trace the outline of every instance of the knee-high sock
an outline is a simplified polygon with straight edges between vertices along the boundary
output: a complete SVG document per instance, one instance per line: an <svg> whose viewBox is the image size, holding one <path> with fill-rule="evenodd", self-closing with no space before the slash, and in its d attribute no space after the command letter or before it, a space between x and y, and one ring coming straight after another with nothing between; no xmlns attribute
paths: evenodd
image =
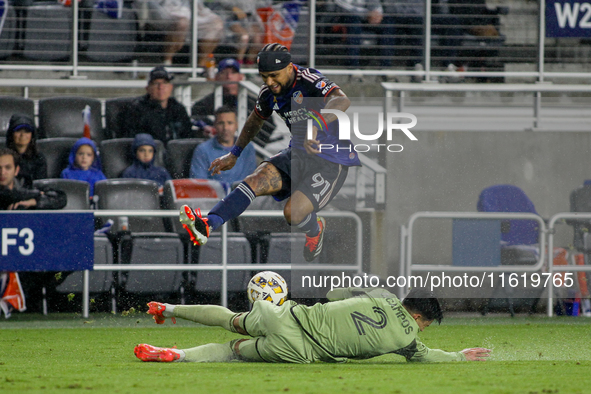
<svg viewBox="0 0 591 394"><path fill-rule="evenodd" d="M224 344L218 344L212 343L188 349L183 349L184 354L185 352L184 362L227 362L239 359L234 353L232 349L233 343L236 341L232 341Z"/></svg>
<svg viewBox="0 0 591 394"><path fill-rule="evenodd" d="M213 305L175 305L173 312L174 316L209 326L218 326L232 332L237 332L233 325L234 318L239 314L221 306Z"/></svg>
<svg viewBox="0 0 591 394"><path fill-rule="evenodd" d="M212 232L226 222L237 217L244 212L255 198L255 194L248 184L242 181L229 195L217 203L211 210L208 215L208 224Z"/></svg>
<svg viewBox="0 0 591 394"><path fill-rule="evenodd" d="M308 237L313 237L317 236L320 230L317 220L317 216L315 212L310 213L301 223L297 224L297 226L302 232L306 233Z"/></svg>

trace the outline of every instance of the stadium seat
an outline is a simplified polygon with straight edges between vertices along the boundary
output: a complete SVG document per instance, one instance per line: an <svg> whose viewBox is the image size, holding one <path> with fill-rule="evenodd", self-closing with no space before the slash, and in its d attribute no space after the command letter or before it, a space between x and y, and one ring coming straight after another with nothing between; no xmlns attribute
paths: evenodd
<svg viewBox="0 0 591 394"><path fill-rule="evenodd" d="M250 250L249 243L243 235L234 233L229 233L227 242L228 248L228 264L250 264ZM197 277L194 280L194 290L200 292L220 292L222 284L222 271L197 271L193 274ZM214 235L209 238L207 243L199 248L199 253L198 264L221 264L222 256L222 241L219 235ZM228 271L228 291L235 291L240 292L245 291L249 280L252 275L250 271Z"/></svg>
<svg viewBox="0 0 591 394"><path fill-rule="evenodd" d="M193 154L195 147L207 139L195 138L189 138L187 139L182 139L170 140L167 145L167 151L175 153L168 155L167 164L167 168L173 179L182 179L190 177L190 167Z"/></svg>
<svg viewBox="0 0 591 394"><path fill-rule="evenodd" d="M104 173L107 178L118 178L125 169L133 163L133 158L131 149L134 138L117 138L113 139L105 140L100 143L100 150ZM156 139L156 150L155 165L164 167L165 159L165 151L164 144L160 141Z"/></svg>
<svg viewBox="0 0 591 394"><path fill-rule="evenodd" d="M77 140L77 138L64 138L50 138L38 140L37 143L38 150L44 155L47 161L48 178L60 178L62 170L68 166L69 162L68 160L71 148Z"/></svg>
<svg viewBox="0 0 591 394"><path fill-rule="evenodd" d="M501 265L534 265L538 260L538 252L539 232L538 223L534 220L502 220L501 225ZM537 214L533 203L521 189L513 185L495 185L482 190L476 207L479 212L493 212L528 213ZM492 296L484 307L483 314L487 313L493 299L506 299L512 317L514 314L514 297L518 296L518 290L496 284ZM538 299L536 297L534 302L531 306L531 311L535 309ZM534 289L541 295L542 290Z"/></svg>
<svg viewBox="0 0 591 394"><path fill-rule="evenodd" d="M7 1L0 2L0 59L7 59L12 55L16 40L16 17L14 9Z"/></svg>
<svg viewBox="0 0 591 394"><path fill-rule="evenodd" d="M0 136L5 136L8 128L10 119L13 114L18 113L26 115L34 119L34 101L30 99L19 97L11 97L5 96L0 98Z"/></svg>
<svg viewBox="0 0 591 394"><path fill-rule="evenodd" d="M251 244L252 258L253 263L259 263L263 264L267 262L272 237L277 233L291 233L292 229L287 223L282 215L275 217L252 217L240 216L236 219L238 228L242 232L243 232ZM262 196L256 198L250 205L246 212L254 210L273 211L277 211L282 212L284 203L276 201L272 196Z"/></svg>
<svg viewBox="0 0 591 394"><path fill-rule="evenodd" d="M5 147L6 140L5 137L0 137L0 147Z"/></svg>
<svg viewBox="0 0 591 394"><path fill-rule="evenodd" d="M40 179L33 182L33 187L41 187L41 186L63 191L67 196L67 205L62 209L67 210L86 210L90 209L89 191L90 189L89 183L83 181L67 179Z"/></svg>
<svg viewBox="0 0 591 394"><path fill-rule="evenodd" d="M91 270L89 273L89 291L91 295L110 294L113 287L113 271L97 271ZM113 265L113 249L111 243L103 233L102 235L94 235L94 264L101 265ZM58 292L67 294L72 293L82 293L83 287L83 271L76 271L68 275L64 281L56 288ZM111 308L114 313L116 311L113 298L111 302L112 306Z"/></svg>
<svg viewBox="0 0 591 394"><path fill-rule="evenodd" d="M118 98L106 100L105 105L105 118L106 130L108 134L112 138L120 138L123 134L121 129L120 131L120 126L122 123L120 117L125 115L129 106L137 97L121 97Z"/></svg>
<svg viewBox="0 0 591 394"><path fill-rule="evenodd" d="M99 142L109 137L105 135L102 125L101 104L99 100L91 98L77 97L53 97L39 100L39 124L40 138L68 137L79 138L83 137L84 125L82 110L89 104L91 110L90 127L91 138L95 141Z"/></svg>
<svg viewBox="0 0 591 394"><path fill-rule="evenodd" d="M304 248L305 240L305 234L293 232L291 233L272 233L270 236L268 254L265 260L267 263L274 264L309 264L305 260L302 252Z"/></svg>
<svg viewBox="0 0 591 394"><path fill-rule="evenodd" d="M183 246L177 234L165 232L163 221L161 217L137 217L131 216L127 218L113 218L116 228L120 230L115 240L117 263L122 265L129 264L168 264L175 265L184 263L184 253ZM98 209L139 210L160 210L160 204L157 183L153 181L132 179L108 179L95 183L95 196L99 197L97 204ZM179 271L130 271L119 274L119 285L121 290L134 293L178 293L182 283L183 273ZM123 228L125 221L127 221L127 228Z"/></svg>
<svg viewBox="0 0 591 394"><path fill-rule="evenodd" d="M226 190L220 182L212 180L188 179L174 179L166 182L164 186L163 195L163 208L170 210L179 210L183 205L187 205L204 210L209 210L223 198L227 195ZM173 226L176 231L182 234L186 233L177 220L173 220Z"/></svg>
<svg viewBox="0 0 591 394"><path fill-rule="evenodd" d="M134 11L124 7L120 18L112 18L105 13L95 8L90 13L90 22L86 54L89 60L104 63L127 61L133 57L137 44L137 19Z"/></svg>
<svg viewBox="0 0 591 394"><path fill-rule="evenodd" d="M186 204L192 207L207 210L211 209L220 200L226 196L226 191L224 187L220 182L212 180L182 179L174 179L166 182L164 186L162 201L162 205L164 209L178 211L182 206ZM178 233L185 246L187 261L196 264L199 260L199 247L193 245L186 231L175 217L166 222L171 230ZM193 272L192 276L196 275Z"/></svg>
<svg viewBox="0 0 591 394"><path fill-rule="evenodd" d="M510 185L494 185L483 190L480 194L477 209L480 212L507 212L530 213L537 214L533 203L521 189L516 186ZM522 245L530 245L538 243L539 231L537 222L532 220L510 220L504 223L504 228L502 232L501 238L505 246Z"/></svg>
<svg viewBox="0 0 591 394"><path fill-rule="evenodd" d="M66 60L71 56L72 48L72 11L70 7L65 7L57 2L38 2L26 8L25 27L23 42L23 56L28 59L33 60L49 61Z"/></svg>

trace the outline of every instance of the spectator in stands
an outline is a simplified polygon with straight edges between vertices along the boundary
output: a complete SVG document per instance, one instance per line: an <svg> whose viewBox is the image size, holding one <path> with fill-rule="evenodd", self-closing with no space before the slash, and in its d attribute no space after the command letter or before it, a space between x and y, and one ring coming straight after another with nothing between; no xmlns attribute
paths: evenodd
<svg viewBox="0 0 591 394"><path fill-rule="evenodd" d="M257 6L255 0L218 0L213 3L212 8L225 18L225 27L234 34L235 38L233 41L238 44L237 59L240 64L251 65L255 63L257 55L263 45L263 40L264 26L257 12Z"/></svg>
<svg viewBox="0 0 591 394"><path fill-rule="evenodd" d="M132 146L132 154L134 158L133 164L124 170L120 178L129 178L146 179L156 181L160 187L163 187L166 181L172 179L167 170L154 164L156 151L156 143L151 135L144 133L140 133L135 136Z"/></svg>
<svg viewBox="0 0 591 394"><path fill-rule="evenodd" d="M94 184L98 181L106 179L106 177L102 172L100 159L96 145L93 141L87 138L81 138L72 146L69 157L69 166L61 172L61 178L85 181L90 184L90 196L92 197L94 193Z"/></svg>
<svg viewBox="0 0 591 394"><path fill-rule="evenodd" d="M212 162L217 158L229 153L233 147L236 139L236 132L238 128L235 109L224 105L215 111L215 119L214 126L216 130L215 137L205 142L200 144L196 147L192 157L190 173L191 178L204 179L211 179L231 184L231 183L242 180L253 172L257 165L256 161L255 150L252 144L248 144L240 156L235 166L230 170L221 172L220 174L212 175L209 170Z"/></svg>
<svg viewBox="0 0 591 394"><path fill-rule="evenodd" d="M128 113L121 117L122 123L119 129L123 131L121 137L128 137L132 138L139 133L148 133L156 139L166 143L171 139L186 138L191 137L191 121L184 106L171 96L173 88L172 82L173 76L164 67L160 66L150 71L146 95L137 98L130 105Z"/></svg>
<svg viewBox="0 0 591 394"><path fill-rule="evenodd" d="M20 170L20 155L12 149L6 148L0 148L0 210L45 209L61 209L66 205L67 201L65 193L61 191L46 188L34 189L32 187L24 185L17 177Z"/></svg>
<svg viewBox="0 0 591 394"><path fill-rule="evenodd" d="M67 197L64 192L47 188L34 189L23 185L17 177L19 170L20 155L10 148L0 148L0 210L47 209L63 209L67 203ZM33 311L41 311L35 309L42 298L41 288L45 286L48 292L52 292L59 283L53 278L56 272L22 272L19 280L11 272L7 278L13 281L12 286L0 286L5 288L0 295L7 298L0 301L0 307L8 318L13 307L21 311L26 310L22 293L26 293ZM19 288L22 282L24 292Z"/></svg>
<svg viewBox="0 0 591 394"><path fill-rule="evenodd" d="M27 187L31 187L34 180L47 178L47 162L45 156L37 150L36 142L37 138L37 130L33 119L24 114L15 114L10 117L9 126L6 135L6 147L16 151L20 156L20 161L18 178L22 180Z"/></svg>
<svg viewBox="0 0 591 394"><path fill-rule="evenodd" d="M408 67L413 67L423 62L423 45L425 4L425 0L406 0L402 2L391 0L385 0L383 4L384 16L382 23L379 29L380 34L379 41L382 48L381 53L383 57L381 62L383 67L390 67L392 62L392 56L403 58L403 64ZM421 69L418 65L416 68Z"/></svg>
<svg viewBox="0 0 591 394"><path fill-rule="evenodd" d="M244 75L240 73L240 64L236 59L230 58L226 58L219 62L218 67L218 71L215 78L215 82L236 82L223 84L223 90L222 105L237 109L238 93L239 88L238 83L244 79ZM193 104L191 112L193 121L196 125L200 127L202 135L211 136L215 131L209 118L214 114L215 106L215 96L213 92ZM265 122L261 130L255 139L256 142L263 146L270 140L270 136L276 127L271 119ZM247 112L252 112L256 103L256 99L248 95Z"/></svg>
<svg viewBox="0 0 591 394"><path fill-rule="evenodd" d="M335 15L336 13L335 23L344 25L346 30L346 42L348 54L345 65L355 68L360 68L360 58L361 36L363 25L366 22L371 25L378 25L382 22L383 16L383 9L380 0L335 0Z"/></svg>
<svg viewBox="0 0 591 394"><path fill-rule="evenodd" d="M406 0L402 2L391 0L385 0L383 4L384 16L381 26L377 29L380 34L379 40L382 58L381 65L386 68L392 66L392 56L400 58L405 66L419 71L424 69L424 28L425 0ZM456 16L451 15L447 1L439 0L433 0L431 9L432 13L432 35L438 37L438 42L433 45L440 48L433 50L431 55L441 59L437 62L444 66L450 66L449 70L456 69L452 62L456 61L457 47L461 46L461 34L460 22ZM416 76L411 79L416 82L422 80L421 76Z"/></svg>
<svg viewBox="0 0 591 394"><path fill-rule="evenodd" d="M484 37L498 37L499 33L495 25L495 20L498 20L498 15L501 10L488 8L485 0L454 0L453 3L449 4L449 12L461 19L461 24L467 33L475 36Z"/></svg>
<svg viewBox="0 0 591 394"><path fill-rule="evenodd" d="M173 57L183 46L190 28L190 23L192 14L189 0L135 0L135 6L138 10L138 16L141 24L149 29L164 32L166 45L164 49L164 57L163 61L165 65L171 65ZM198 31L199 43L198 47L199 57L198 61L200 66L204 66L206 56L214 50L223 36L223 20L203 4L203 0L198 0L197 5Z"/></svg>

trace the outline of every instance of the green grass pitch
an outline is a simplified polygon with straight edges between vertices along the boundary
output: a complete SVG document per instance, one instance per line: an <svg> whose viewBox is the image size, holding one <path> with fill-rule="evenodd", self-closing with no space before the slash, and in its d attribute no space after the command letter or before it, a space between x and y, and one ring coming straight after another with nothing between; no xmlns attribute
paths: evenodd
<svg viewBox="0 0 591 394"><path fill-rule="evenodd" d="M0 393L67 393L79 391L101 393L272 393L277 392L338 394L355 393L538 393L591 393L589 379L591 368L591 318L500 317L464 317L446 318L441 326L434 325L421 334L421 338L429 347L450 350L460 350L467 347L484 346L494 349L494 356L486 362L426 364L406 363L401 356L388 355L368 360L336 364L317 363L309 365L245 363L238 362L223 364L162 363L142 363L134 357L133 348L135 344L144 342L159 346L191 347L211 342L225 342L238 336L220 329L206 327L183 321L156 326L146 314L132 313L125 316L98 314L86 320L74 315L57 314L46 317L37 315L15 314L11 319L0 322L2 349L0 353Z"/></svg>

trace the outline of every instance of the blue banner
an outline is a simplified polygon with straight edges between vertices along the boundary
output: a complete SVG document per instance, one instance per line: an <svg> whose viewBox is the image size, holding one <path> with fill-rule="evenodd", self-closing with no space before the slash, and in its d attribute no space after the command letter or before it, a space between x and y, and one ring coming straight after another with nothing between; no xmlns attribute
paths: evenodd
<svg viewBox="0 0 591 394"><path fill-rule="evenodd" d="M586 1L566 0L546 0L546 37L551 38L571 37L576 38L591 37L591 0Z"/></svg>
<svg viewBox="0 0 591 394"><path fill-rule="evenodd" d="M26 212L18 213L9 213L1 212L0 217L0 271L64 271L93 269L94 257L94 217L92 213L30 213Z"/></svg>

